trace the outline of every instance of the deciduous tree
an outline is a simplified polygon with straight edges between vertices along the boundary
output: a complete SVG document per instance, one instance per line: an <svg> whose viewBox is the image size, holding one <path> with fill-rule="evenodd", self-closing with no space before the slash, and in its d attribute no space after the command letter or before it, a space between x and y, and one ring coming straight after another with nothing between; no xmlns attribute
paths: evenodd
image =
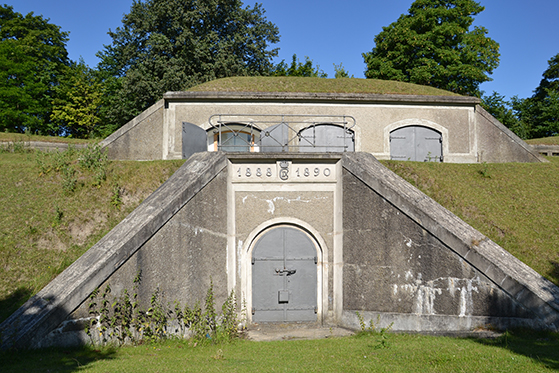
<svg viewBox="0 0 559 373"><path fill-rule="evenodd" d="M121 27L109 32L113 42L97 55L102 59L99 68L110 76L117 78L118 82L112 81L115 95L111 99L113 109L106 112L107 118L121 121L116 125L121 125L160 99L165 92L183 90L200 83L221 77L268 74L272 65L271 60L277 53L277 49L269 49L270 44L279 42L278 28L265 19L263 6L256 4L252 7L243 7L241 0L134 0L130 12L124 16Z"/></svg>
<svg viewBox="0 0 559 373"><path fill-rule="evenodd" d="M28 131L35 133L56 134L56 127L50 121L54 90L64 69L69 63L67 56L66 45L69 33L60 31L60 27L50 23L41 16L34 16L32 12L25 16L14 11L12 6L2 5L0 9L0 129L19 132Z"/></svg>
<svg viewBox="0 0 559 373"><path fill-rule="evenodd" d="M462 94L476 95L480 83L491 80L489 76L499 63L499 45L487 36L487 29L476 26L470 31L475 16L485 9L474 0L417 0L412 3L408 14L401 15L397 21L384 28L374 39L375 45L372 51L363 54L367 67L365 74L367 78L403 81L432 86Z"/></svg>
<svg viewBox="0 0 559 373"><path fill-rule="evenodd" d="M319 66L313 67L313 61L307 56L305 56L305 63L302 63L297 57L295 53L292 57L292 62L288 66L284 59L274 67L271 72L271 76L283 76L306 77L315 77L326 78L327 74L321 70Z"/></svg>
<svg viewBox="0 0 559 373"><path fill-rule="evenodd" d="M75 63L68 67L61 84L56 88L56 97L53 102L52 121L58 127L60 134L81 138L87 138L91 136L95 130L101 123L100 112L102 101L102 87L100 82L96 79L94 71L87 66L82 60L78 64Z"/></svg>

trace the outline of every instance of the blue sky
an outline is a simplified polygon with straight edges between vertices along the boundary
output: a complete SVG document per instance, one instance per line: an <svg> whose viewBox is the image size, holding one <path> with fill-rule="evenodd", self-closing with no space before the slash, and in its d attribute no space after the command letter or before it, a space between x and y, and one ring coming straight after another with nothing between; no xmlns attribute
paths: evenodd
<svg viewBox="0 0 559 373"><path fill-rule="evenodd" d="M374 45L373 39L384 27L397 20L400 15L407 12L413 0L323 0L319 2L312 0L260 0L266 12L267 19L279 27L281 38L276 46L280 48L278 62L283 58L288 62L295 53L302 62L307 55L331 77L335 76L333 65L343 63L344 68L357 78L364 78L365 65L361 53L370 51ZM484 26L488 31L488 35L500 44L501 59L499 66L492 75L493 81L482 84L481 89L489 93L496 91L509 98L517 94L520 98L531 96L541 79L541 75L548 65L547 61L559 52L559 28L556 23L559 12L559 0L478 0L486 9L476 17L475 25ZM121 26L122 15L129 12L133 0L98 0L94 1L68 0L13 0L7 4L13 6L15 11L24 14L31 12L43 16L70 33L70 39L67 46L71 60L77 60L82 56L88 65L95 67L99 61L94 54L112 41L106 31ZM254 1L244 1L245 5L254 6Z"/></svg>

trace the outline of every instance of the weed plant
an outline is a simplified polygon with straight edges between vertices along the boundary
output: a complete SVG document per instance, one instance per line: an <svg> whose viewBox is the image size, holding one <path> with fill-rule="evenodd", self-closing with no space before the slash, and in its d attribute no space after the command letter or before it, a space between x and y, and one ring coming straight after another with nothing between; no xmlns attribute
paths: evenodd
<svg viewBox="0 0 559 373"><path fill-rule="evenodd" d="M240 337L238 326L240 322L237 312L237 303L233 291L222 305L222 312L219 316L215 308L213 283L211 283L206 295L203 311L198 301L192 309L187 305L183 308L178 300L173 301L174 307L162 303L158 288L153 292L147 310L139 306L138 290L141 280L141 271L134 280L134 287L131 295L126 288L122 294L116 297L111 297L111 287L107 284L102 293L98 288L90 295L88 306L90 321L86 331L93 345L155 343L173 337L177 338L189 337L197 344L212 344L229 342Z"/></svg>

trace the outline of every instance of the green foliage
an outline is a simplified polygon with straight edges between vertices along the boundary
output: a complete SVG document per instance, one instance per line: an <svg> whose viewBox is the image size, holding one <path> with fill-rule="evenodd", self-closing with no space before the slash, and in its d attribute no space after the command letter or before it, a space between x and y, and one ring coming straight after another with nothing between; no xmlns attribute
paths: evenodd
<svg viewBox="0 0 559 373"><path fill-rule="evenodd" d="M319 66L313 67L313 61L307 56L305 56L305 63L301 63L297 57L295 53L292 57L291 65L287 65L284 60L272 68L271 73L272 76L280 76L303 77L311 77L326 78L327 74L321 70Z"/></svg>
<svg viewBox="0 0 559 373"><path fill-rule="evenodd" d="M179 300L175 300L173 308L162 303L159 288L153 292L147 310L140 307L138 297L138 288L141 282L141 270L134 280L133 294L131 296L126 288L119 297L110 298L111 289L108 284L100 297L98 288L89 296L88 307L90 321L85 332L90 336L92 344L104 344L116 342L120 345L127 343L140 343L146 341L151 343L160 342L171 337L168 326L172 323L178 323L183 336L185 330L191 330L190 335L196 344L212 344L229 342L239 337L236 297L232 291L223 305L221 315L216 314L213 285L211 282L206 295L204 311L203 312L198 301L192 309L187 306L182 310ZM174 337L181 337L180 333Z"/></svg>
<svg viewBox="0 0 559 373"><path fill-rule="evenodd" d="M13 11L13 7L3 4L0 8L0 130L7 130L13 132L22 132L29 131L33 133L57 134L57 130L50 120L52 109L52 100L55 94L54 88L59 82L60 77L69 62L67 57L66 44L68 40L68 33L60 31L60 27L49 23L41 16L34 16L32 12L25 16Z"/></svg>
<svg viewBox="0 0 559 373"><path fill-rule="evenodd" d="M387 27L375 37L375 46L372 51L363 54L367 66L366 77L389 80L395 80L431 86L462 94L476 95L480 83L491 80L488 76L498 66L499 60L498 44L487 36L487 29L476 26L470 31L475 16L485 9L480 4L472 0L417 0L412 3L408 14L400 16L398 20Z"/></svg>
<svg viewBox="0 0 559 373"><path fill-rule="evenodd" d="M99 144L89 144L79 150L70 145L67 150L48 152L37 151L35 157L36 162L40 175L46 175L51 172L61 173L62 179L62 187L65 193L69 194L74 192L78 185L78 176L83 176L84 171L91 176L91 185L98 187L106 180L109 162L105 151ZM79 166L80 172L75 166ZM114 205L113 200L110 201Z"/></svg>
<svg viewBox="0 0 559 373"><path fill-rule="evenodd" d="M367 336L374 337L378 337L378 342L372 349L382 349L390 347L389 338L389 333L393 326L393 322L386 327L377 330L378 326L380 322L380 316L378 314L376 324L371 318L369 321L369 325L367 326L362 315L356 310L356 315L358 319L360 326L360 332L356 335L359 337Z"/></svg>
<svg viewBox="0 0 559 373"><path fill-rule="evenodd" d="M118 183L119 182L115 182L112 187L111 202L111 203L116 209L120 209L121 203L122 205L121 192L121 188Z"/></svg>
<svg viewBox="0 0 559 373"><path fill-rule="evenodd" d="M553 136L559 134L559 53L548 61L549 67L543 72L543 78L532 97L521 99L517 97L512 97L512 108L522 126L526 129L527 135L525 138L539 138Z"/></svg>
<svg viewBox="0 0 559 373"><path fill-rule="evenodd" d="M203 82L218 78L232 76L262 75L269 72L272 58L277 55L277 49L269 50L268 45L279 42L278 29L274 24L266 20L261 4L244 8L239 0L147 0L133 2L130 12L123 17L122 26L109 33L113 42L99 53L101 75L108 88L104 93L104 99L111 103L103 114L110 121L113 128L122 125L160 99L165 92L183 90Z"/></svg>
<svg viewBox="0 0 559 373"><path fill-rule="evenodd" d="M53 101L52 117L51 117L53 124L57 126L58 132L66 136L70 136L80 138L86 138L91 137L96 129L100 126L101 118L99 114L102 102L102 85L96 78L93 70L87 66L81 61L77 64L74 63L65 69L65 74L61 80L61 84L55 87L56 95Z"/></svg>
<svg viewBox="0 0 559 373"><path fill-rule="evenodd" d="M62 169L62 187L64 191L66 194L70 194L74 192L76 188L77 182L76 172L74 168L72 166L68 165Z"/></svg>
<svg viewBox="0 0 559 373"><path fill-rule="evenodd" d="M354 78L354 76L352 74L350 77L349 72L347 72L344 67L342 63L341 63L338 65L334 64L335 76L336 79L341 78Z"/></svg>

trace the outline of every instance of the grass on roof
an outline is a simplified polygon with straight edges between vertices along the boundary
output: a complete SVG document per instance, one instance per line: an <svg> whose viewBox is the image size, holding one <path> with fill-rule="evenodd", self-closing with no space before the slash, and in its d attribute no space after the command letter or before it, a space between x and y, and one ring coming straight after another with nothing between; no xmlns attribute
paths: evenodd
<svg viewBox="0 0 559 373"><path fill-rule="evenodd" d="M339 79L314 78L300 77L231 77L211 81L191 88L187 91L206 92L298 92L321 93L355 93L378 94L415 95L458 96L460 95L436 88L409 83L394 81L371 79L345 78Z"/></svg>
<svg viewBox="0 0 559 373"><path fill-rule="evenodd" d="M526 140L527 144L538 145L559 145L559 136L552 136L554 137L550 137L533 139Z"/></svg>

